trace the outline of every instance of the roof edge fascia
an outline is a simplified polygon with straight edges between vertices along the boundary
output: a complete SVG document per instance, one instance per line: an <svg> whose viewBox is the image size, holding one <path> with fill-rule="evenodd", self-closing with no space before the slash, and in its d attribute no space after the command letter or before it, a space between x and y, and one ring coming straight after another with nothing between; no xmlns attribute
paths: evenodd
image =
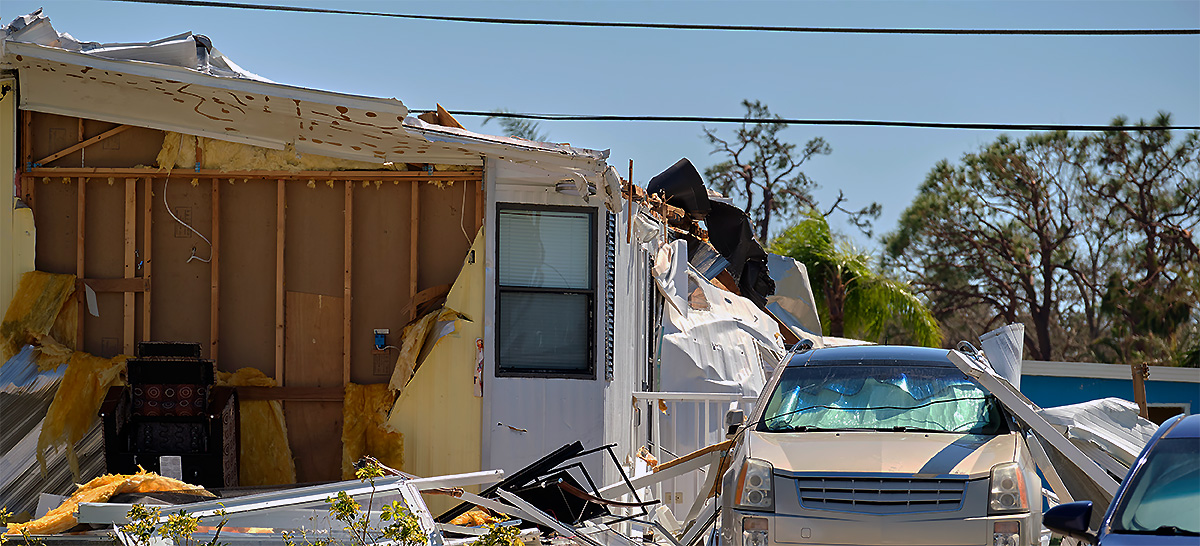
<svg viewBox="0 0 1200 546"><path fill-rule="evenodd" d="M5 41L3 48L6 55L25 55L46 60L88 67L95 69L127 73L138 76L165 79L193 85L199 85L231 90L263 94L283 98L378 111L407 118L409 111L399 99L389 99L318 90L290 85L208 75L191 69L136 60L114 60L30 43Z"/></svg>
<svg viewBox="0 0 1200 546"><path fill-rule="evenodd" d="M1130 366L1121 364L1084 363L1043 361L1023 360L1021 371L1023 376L1070 377L1075 378L1112 379L1131 381L1132 377ZM1146 381L1167 382L1200 383L1200 369L1163 366L1149 366L1150 376Z"/></svg>

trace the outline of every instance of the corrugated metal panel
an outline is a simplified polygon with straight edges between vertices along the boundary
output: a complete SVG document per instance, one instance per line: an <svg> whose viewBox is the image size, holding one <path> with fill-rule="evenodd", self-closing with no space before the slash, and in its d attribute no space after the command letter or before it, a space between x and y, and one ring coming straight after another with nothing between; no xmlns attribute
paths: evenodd
<svg viewBox="0 0 1200 546"><path fill-rule="evenodd" d="M39 436L47 410L56 393L66 366L53 371L39 373L34 362L33 347L26 346L22 351L0 367L0 415L4 415L4 425L0 431L0 495L0 506L4 506L14 513L26 511L32 514L36 508L39 493L70 494L76 487L63 449L47 453L48 476L42 477L35 455ZM104 473L103 435L98 418L96 423L76 446L83 481Z"/></svg>

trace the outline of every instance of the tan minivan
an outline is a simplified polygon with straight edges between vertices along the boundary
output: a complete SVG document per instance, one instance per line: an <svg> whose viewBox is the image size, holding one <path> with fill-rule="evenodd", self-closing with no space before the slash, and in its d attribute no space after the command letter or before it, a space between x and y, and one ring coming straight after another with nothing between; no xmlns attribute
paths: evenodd
<svg viewBox="0 0 1200 546"><path fill-rule="evenodd" d="M1040 481L1026 443L1012 420L993 396L955 367L947 358L948 350L897 346L826 347L792 353L773 375L750 418L736 436L733 462L722 480L720 540L723 546L827 545L955 545L1028 546L1038 543L1041 525Z"/></svg>

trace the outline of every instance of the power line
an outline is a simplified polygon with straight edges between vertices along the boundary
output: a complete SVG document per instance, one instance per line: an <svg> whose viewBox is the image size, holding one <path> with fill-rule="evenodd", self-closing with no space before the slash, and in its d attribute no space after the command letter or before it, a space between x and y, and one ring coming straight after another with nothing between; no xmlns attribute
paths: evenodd
<svg viewBox="0 0 1200 546"><path fill-rule="evenodd" d="M1041 131L1138 132L1161 130L1200 130L1200 125L1181 126L1139 125L1116 126L1112 125L1050 124L980 123L934 122L842 119L803 119L773 118L759 119L739 117L635 115L590 115L522 113L456 110L448 110L451 115L555 121L610 121L633 122L691 122L714 123L753 123L787 125L890 127L985 130Z"/></svg>
<svg viewBox="0 0 1200 546"><path fill-rule="evenodd" d="M304 13L368 16L418 20L516 25L686 30L743 31L796 33L853 34L961 35L1017 35L1040 36L1135 36L1200 35L1200 28L1150 29L978 29L830 27L741 25L666 23L622 22L534 19L406 14L382 12L258 4L204 0L109 0L113 1L151 4Z"/></svg>

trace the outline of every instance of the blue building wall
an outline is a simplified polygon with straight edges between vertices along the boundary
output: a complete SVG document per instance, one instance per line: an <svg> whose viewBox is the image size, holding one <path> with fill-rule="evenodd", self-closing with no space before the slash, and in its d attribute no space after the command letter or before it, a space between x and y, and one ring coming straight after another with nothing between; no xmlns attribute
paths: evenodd
<svg viewBox="0 0 1200 546"><path fill-rule="evenodd" d="M1032 401L1042 407L1061 406L1110 397L1115 397L1133 401L1133 393L1132 380L1086 378L1021 375L1021 392ZM1200 413L1200 384L1187 382L1173 382L1148 380L1146 384L1147 403L1152 404L1188 404L1188 413Z"/></svg>

